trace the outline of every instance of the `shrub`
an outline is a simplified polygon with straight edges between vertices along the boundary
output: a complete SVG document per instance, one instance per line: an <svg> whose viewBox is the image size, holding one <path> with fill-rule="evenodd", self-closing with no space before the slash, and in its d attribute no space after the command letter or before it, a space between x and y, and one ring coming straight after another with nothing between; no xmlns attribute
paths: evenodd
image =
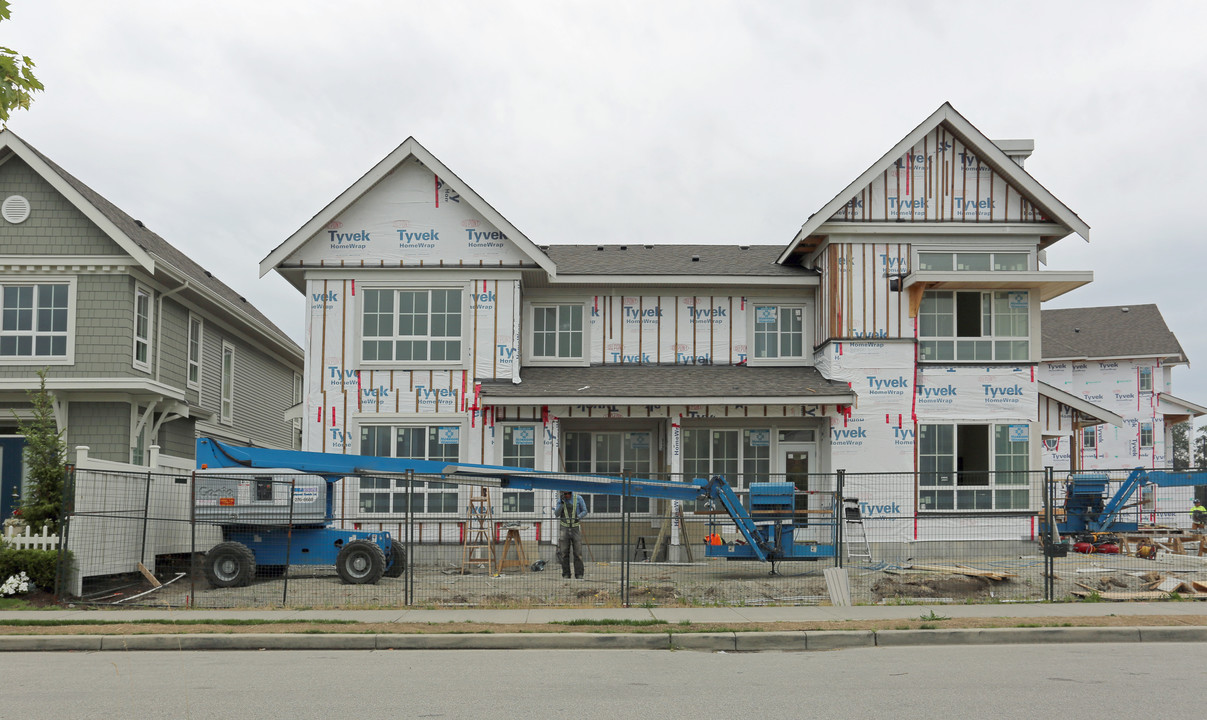
<svg viewBox="0 0 1207 720"><path fill-rule="evenodd" d="M62 430L57 428L53 410L53 394L46 390L47 370L38 371L40 386L38 392L28 392L33 410L33 418L28 423L19 421L19 433L25 436L26 444L25 455L29 478L26 495L23 499L21 516L34 532L45 526L49 527L52 534L57 533L62 509L62 497L66 472L64 461L65 447Z"/></svg>
<svg viewBox="0 0 1207 720"><path fill-rule="evenodd" d="M54 592L56 573L59 560L59 550L19 549L0 546L0 582L21 572L25 572L31 581L40 589ZM70 563L70 554L67 559Z"/></svg>

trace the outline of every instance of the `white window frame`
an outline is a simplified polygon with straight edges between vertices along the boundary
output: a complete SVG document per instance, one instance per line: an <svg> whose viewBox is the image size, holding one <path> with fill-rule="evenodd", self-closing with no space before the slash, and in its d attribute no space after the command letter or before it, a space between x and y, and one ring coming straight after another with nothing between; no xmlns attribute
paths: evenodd
<svg viewBox="0 0 1207 720"><path fill-rule="evenodd" d="M220 423L228 425L233 424L233 404L235 377L235 348L233 344L223 340L220 370Z"/></svg>
<svg viewBox="0 0 1207 720"><path fill-rule="evenodd" d="M620 441L622 471L637 477L649 477L652 472L657 454L656 446L657 438L653 430L643 429L608 430L590 429L564 431L562 447L564 464L568 472L606 475L616 477L621 475L612 464L611 458L600 459L597 455L598 439L603 436ZM582 493L591 514L606 517L619 517L623 500L620 496ZM631 445L631 434L645 434L649 436L647 468L636 467L632 468L626 466L631 462L635 464L641 461L626 455L626 451L635 451L639 449ZM590 445L590 459L579 460L578 464L571 465L569 438L573 434L589 435ZM630 506L633 513L649 513L654 507L649 498L630 497ZM615 503L616 509L597 507L602 502L609 506Z"/></svg>
<svg viewBox="0 0 1207 720"><path fill-rule="evenodd" d="M683 428L681 442L683 471L685 480L697 477L722 476L745 505L749 508L749 487L751 482L782 481L782 475L775 475L776 440L779 428L768 425L756 427L715 427L707 426ZM690 434L702 433L706 435L705 442L708 458L689 456ZM725 436L727 446L731 446L734 453L732 457L719 457L717 451L718 435ZM754 445L758 433L767 433L767 445Z"/></svg>
<svg viewBox="0 0 1207 720"><path fill-rule="evenodd" d="M747 346L746 361L749 366L812 366L812 324L811 304L796 299L782 298L764 298L747 298L746 323L747 329L746 336ZM756 338L758 330L759 308L775 307L777 324L783 311L799 310L801 318L801 349L800 356L756 357ZM776 337L781 338L781 332L777 331Z"/></svg>
<svg viewBox="0 0 1207 720"><path fill-rule="evenodd" d="M1153 448L1155 444L1155 430L1153 422L1140 422L1138 430L1138 442L1140 448ZM1144 437L1147 435L1147 443Z"/></svg>
<svg viewBox="0 0 1207 720"><path fill-rule="evenodd" d="M12 286L33 286L35 307L33 319L34 324L29 332L19 331L15 333L22 336L29 335L33 337L30 355L0 355L0 365L74 365L77 283L75 277L17 276L0 277L0 310L3 306L3 289ZM38 285L63 285L67 287L66 332L52 332L42 335L59 336L66 336L66 352L62 355L39 355L35 353L39 335L36 328L37 289ZM4 331L0 322L0 337L9 334Z"/></svg>
<svg viewBox="0 0 1207 720"><path fill-rule="evenodd" d="M1138 368L1138 391L1142 393L1149 393L1153 392L1153 368L1149 366L1142 366Z"/></svg>
<svg viewBox="0 0 1207 720"><path fill-rule="evenodd" d="M1081 446L1083 450L1097 450L1097 426L1088 426L1081 429Z"/></svg>
<svg viewBox="0 0 1207 720"><path fill-rule="evenodd" d="M1034 348L1031 338L1034 328L1031 312L1033 307L1032 294L1029 290L1021 289L992 290L969 289L965 290L928 290L924 291L918 314L919 361L952 364L1016 363L1029 361ZM1006 303L1010 302L1009 293L1021 293L1027 296L1027 308L1021 312L1027 326L1026 335L1010 335L998 334L998 323L1012 317L1013 313L999 315L994 309L1000 293L1006 294ZM981 335L960 335L959 295L974 294L979 295L979 320L981 327ZM962 343L985 342L991 350L992 358L959 358ZM927 306L928 300L941 295L950 296L951 312L930 312ZM1011 352L1009 357L998 357L998 343L1027 343L1021 357L1017 357ZM945 318L951 321L951 334L923 334L929 331L925 327L932 316L936 319L932 323L938 325ZM990 321L994 326L989 333L985 334L983 306L987 295L990 303ZM939 354L942 343L950 343L952 357L945 357Z"/></svg>
<svg viewBox="0 0 1207 720"><path fill-rule="evenodd" d="M1032 253L1024 249L1012 250L949 250L919 249L914 254L915 263L913 267L920 272L1026 272L1035 270ZM1025 256L1025 267L1020 270L1016 269L1007 270L998 268L998 255ZM950 256L950 268L924 268L922 255L937 256ZM965 261L970 260L974 256L978 258L983 257L988 259L989 268L960 267L961 255Z"/></svg>
<svg viewBox="0 0 1207 720"><path fill-rule="evenodd" d="M401 477L375 477L368 474L361 477L349 510L359 518L395 518L405 515L406 508L397 505L406 495L406 480ZM419 418L412 417L359 423L351 435L357 444L355 450L359 454L374 454L366 451L361 444L365 428L376 428L387 432L389 457L397 457L398 430L422 430L431 441L430 432L439 432L441 428L456 428L458 436L456 455L438 459L453 462L459 462L467 440L464 424L458 419L434 417L430 418ZM463 512L461 498L461 484L415 480L414 494L423 496L423 510L415 512L415 516L429 518L449 518L460 517ZM362 494L388 494L389 510L362 510ZM434 512L430 510L429 497L440 494L442 502L446 502L449 495L453 496L453 510L442 509ZM415 459L432 459L431 446L425 442L424 457Z"/></svg>
<svg viewBox="0 0 1207 720"><path fill-rule="evenodd" d="M499 456L501 465L516 467L526 467L535 470L542 464L543 428L539 422L508 422L499 424ZM539 512L535 491L525 490L504 489L501 493L500 512L519 515L523 514L534 515ZM516 428L530 428L533 436L531 465L516 461L507 451L507 439L509 434L514 433ZM519 507L520 503L531 506L531 510ZM513 509L509 508L509 501L514 502L517 507Z"/></svg>
<svg viewBox="0 0 1207 720"><path fill-rule="evenodd" d="M413 284L381 282L363 284L356 296L357 300L355 311L355 352L357 361L365 368L408 368L467 369L468 350L470 346L472 322L468 312L471 289L467 283L417 283ZM385 291L394 293L394 306L391 324L394 335L369 336L394 343L407 338L419 339L426 338L430 357L431 329L431 319L430 292L435 291L445 291L454 290L459 292L459 318L460 332L456 335L437 336L437 339L448 340L457 339L459 346L456 358L435 361L430 359L420 360L366 360L364 349L365 301L369 293ZM398 292L429 292L428 333L422 336L401 336L397 334L398 306Z"/></svg>
<svg viewBox="0 0 1207 720"><path fill-rule="evenodd" d="M200 391L202 380L204 341L204 319L190 311L188 321L186 343L186 387ZM193 327L197 327L197 334L196 343L194 344ZM194 348L197 352L194 360Z"/></svg>
<svg viewBox="0 0 1207 720"><path fill-rule="evenodd" d="M291 429L292 447L296 450L301 450L303 441L302 435L303 431L303 421L301 417L296 417L291 422ZM293 372L293 406L297 406L302 403L303 397L303 376L297 372Z"/></svg>
<svg viewBox="0 0 1207 720"><path fill-rule="evenodd" d="M140 283L136 283L134 292L133 303L132 348L132 364L134 368L146 372L150 372L152 352L154 314L154 296L150 289ZM145 325L145 333L140 335L140 301L145 298L146 302ZM139 357L140 346L144 352L145 356L141 361Z"/></svg>
<svg viewBox="0 0 1207 720"><path fill-rule="evenodd" d="M1031 442L1011 444L1021 445L1016 452L999 455L997 451L997 437L999 432L1010 433L1009 427L1020 423L985 421L921 423L918 427L918 511L923 514L1016 512L1028 510L1033 499L1031 484ZM987 471L975 469L957 470L959 453L959 429L963 426L989 426L988 444L989 466ZM950 428L951 452L939 452L927 452L929 428ZM992 507L961 506L962 497L976 497L960 494L965 493L987 492ZM1010 507L999 507L999 493L1021 491L1027 493L1022 501L1011 500ZM987 477L984 484L973 481L967 483L961 482L961 475L973 477L984 472ZM939 493L951 493L951 507L940 507ZM928 493L934 493L934 505L925 505ZM1027 467L1021 468L1013 466L1020 460ZM1034 437L1033 428L1028 430L1028 438Z"/></svg>
<svg viewBox="0 0 1207 720"><path fill-rule="evenodd" d="M579 298L568 299L555 297L530 300L524 303L524 349L523 356L525 365L543 366L584 367L589 365L592 354L590 302ZM581 309L582 329L581 356L576 357L544 356L535 356L535 314L537 309L546 309L553 307L576 307Z"/></svg>

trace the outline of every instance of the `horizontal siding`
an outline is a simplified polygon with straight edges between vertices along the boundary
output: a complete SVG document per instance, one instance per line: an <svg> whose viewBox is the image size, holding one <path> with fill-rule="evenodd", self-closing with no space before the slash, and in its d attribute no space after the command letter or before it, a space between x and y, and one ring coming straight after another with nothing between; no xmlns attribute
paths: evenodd
<svg viewBox="0 0 1207 720"><path fill-rule="evenodd" d="M288 448L292 446L292 427L283 418L284 412L292 405L294 369L275 357L269 355L207 322L204 329L201 406L214 413L214 425L221 425L221 360L224 340L235 347L235 378L233 398L232 425L227 427L232 435L250 437L255 443L274 448Z"/></svg>
<svg viewBox="0 0 1207 720"><path fill-rule="evenodd" d="M130 409L127 403L74 402L69 404L68 425L66 437L69 453L68 462L75 462L75 447L80 445L89 446L89 457L116 462L130 462Z"/></svg>

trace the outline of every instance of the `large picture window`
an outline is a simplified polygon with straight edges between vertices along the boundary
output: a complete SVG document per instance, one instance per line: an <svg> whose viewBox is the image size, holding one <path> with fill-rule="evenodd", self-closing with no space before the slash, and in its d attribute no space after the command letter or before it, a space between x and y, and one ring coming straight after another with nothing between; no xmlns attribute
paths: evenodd
<svg viewBox="0 0 1207 720"><path fill-rule="evenodd" d="M0 286L3 305L0 327L0 358L8 359L23 358L67 358L69 350L69 295L70 285L66 283L46 283L26 284L4 283Z"/></svg>
<svg viewBox="0 0 1207 720"><path fill-rule="evenodd" d="M1027 361L1030 357L1029 338L1029 296L1027 291L925 291L918 312L920 360L926 361L989 362Z"/></svg>
<svg viewBox="0 0 1207 720"><path fill-rule="evenodd" d="M584 356L584 306L580 304L559 304L555 305L535 305L532 309L532 331L531 358L541 360L581 360Z"/></svg>
<svg viewBox="0 0 1207 720"><path fill-rule="evenodd" d="M768 360L783 359L796 360L804 357L804 307L796 305L753 304L753 357L757 360Z"/></svg>
<svg viewBox="0 0 1207 720"><path fill-rule="evenodd" d="M363 290L362 321L362 360L366 362L459 362L461 358L462 328L462 293L460 289L421 289L417 290L373 289Z"/></svg>
<svg viewBox="0 0 1207 720"><path fill-rule="evenodd" d="M651 442L653 433L646 431L616 432L576 432L565 433L565 472L570 473L607 475L617 477L624 475L649 478L652 468ZM583 495L591 513L621 513L621 496L602 494ZM650 498L638 497L628 497L625 510L644 513L650 510Z"/></svg>
<svg viewBox="0 0 1207 720"><path fill-rule="evenodd" d="M684 429L682 435L684 479L707 478L717 475L721 475L747 506L749 487L752 482L766 482L770 480L771 464L770 429Z"/></svg>
<svg viewBox="0 0 1207 720"><path fill-rule="evenodd" d="M443 461L451 463L458 462L460 453L460 428L456 426L413 426L369 425L360 427L360 455ZM405 479L361 476L357 508L361 514L407 513L407 484ZM416 513L452 515L458 511L457 483L415 480L413 486L411 510Z"/></svg>
<svg viewBox="0 0 1207 720"><path fill-rule="evenodd" d="M951 425L947 424L921 424L918 431L919 475L919 507L921 511L1025 510L1029 508L1029 445L1027 432L1021 432L1019 426L984 424Z"/></svg>

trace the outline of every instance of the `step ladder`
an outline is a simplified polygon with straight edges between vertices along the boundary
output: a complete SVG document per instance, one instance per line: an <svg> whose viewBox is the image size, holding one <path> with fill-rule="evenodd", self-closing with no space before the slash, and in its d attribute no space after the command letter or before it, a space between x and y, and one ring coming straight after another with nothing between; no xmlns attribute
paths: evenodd
<svg viewBox="0 0 1207 720"><path fill-rule="evenodd" d="M471 495L468 506L465 527L461 568L461 574L465 574L475 567L482 567L492 573L496 562L495 547L493 540L493 513L488 492L485 487L480 487L480 494Z"/></svg>
<svg viewBox="0 0 1207 720"><path fill-rule="evenodd" d="M844 543L847 559L866 558L868 562L873 562L872 553L866 534L858 498L843 498ZM861 545L863 552L858 552Z"/></svg>

